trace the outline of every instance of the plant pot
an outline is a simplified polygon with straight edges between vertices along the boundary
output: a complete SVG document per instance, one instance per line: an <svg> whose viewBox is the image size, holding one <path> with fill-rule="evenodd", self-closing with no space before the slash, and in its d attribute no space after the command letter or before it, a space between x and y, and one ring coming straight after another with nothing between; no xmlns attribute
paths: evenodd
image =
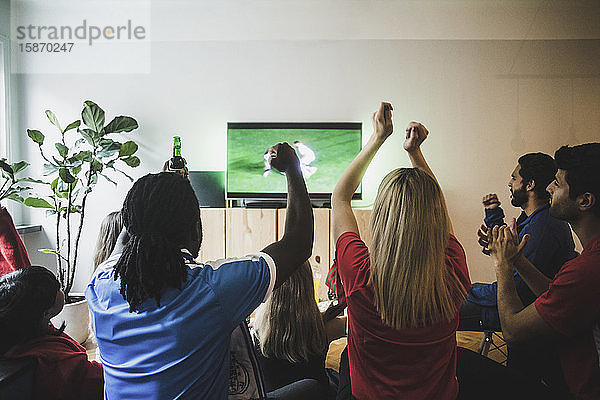
<svg viewBox="0 0 600 400"><path fill-rule="evenodd" d="M51 319L52 324L58 329L62 324L64 320L66 324L65 333L70 336L79 343L82 343L86 341L89 335L89 309L86 300L82 293L71 293L70 297L82 298L81 300L65 305L63 309L58 315Z"/></svg>

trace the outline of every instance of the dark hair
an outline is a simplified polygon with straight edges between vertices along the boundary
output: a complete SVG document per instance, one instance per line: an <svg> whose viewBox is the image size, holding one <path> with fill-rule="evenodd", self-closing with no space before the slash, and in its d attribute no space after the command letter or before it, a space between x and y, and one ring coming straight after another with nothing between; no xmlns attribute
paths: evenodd
<svg viewBox="0 0 600 400"><path fill-rule="evenodd" d="M64 329L64 322L58 331L51 329L48 324L44 314L54 305L60 286L59 281L51 271L41 266L30 266L7 274L0 277L0 327L0 355L15 345L46 334L60 334Z"/></svg>
<svg viewBox="0 0 600 400"><path fill-rule="evenodd" d="M565 178L569 186L569 197L573 199L582 194L588 192L594 195L595 199L595 204L592 210L596 216L600 217L600 143L588 143L572 147L563 146L555 152L555 157L558 168L566 171Z"/></svg>
<svg viewBox="0 0 600 400"><path fill-rule="evenodd" d="M137 180L126 196L121 213L124 225L130 237L115 267L114 280L120 278L121 294L130 306L130 311L136 311L143 301L153 297L159 307L163 288L170 287L180 289L188 277L181 248L195 241L199 244L202 240L199 204L189 181L178 173L162 172L157 174L149 174Z"/></svg>
<svg viewBox="0 0 600 400"><path fill-rule="evenodd" d="M537 153L529 153L522 156L518 159L518 162L521 167L520 174L523 180L523 184L533 181L535 182L534 192L539 199L549 199L550 195L546 190L547 186L554 180L557 170L556 164L553 158L549 155L544 153L539 152Z"/></svg>

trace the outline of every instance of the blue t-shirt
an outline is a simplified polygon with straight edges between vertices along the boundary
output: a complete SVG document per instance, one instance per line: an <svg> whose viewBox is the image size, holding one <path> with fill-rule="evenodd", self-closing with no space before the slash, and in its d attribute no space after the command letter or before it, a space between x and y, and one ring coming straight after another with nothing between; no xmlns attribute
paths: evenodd
<svg viewBox="0 0 600 400"><path fill-rule="evenodd" d="M268 254L259 253L245 257L215 261L187 270L188 279L182 291L169 287L162 296L158 308L154 299L148 299L142 305L139 312L129 312L129 306L120 293L120 280L115 281L113 267L119 256L113 256L99 267L85 291L100 352L100 358L104 368L104 398L112 400L139 399L149 400L180 399L226 399L229 376L229 349L231 333L254 309L270 295L275 281L275 263Z"/></svg>

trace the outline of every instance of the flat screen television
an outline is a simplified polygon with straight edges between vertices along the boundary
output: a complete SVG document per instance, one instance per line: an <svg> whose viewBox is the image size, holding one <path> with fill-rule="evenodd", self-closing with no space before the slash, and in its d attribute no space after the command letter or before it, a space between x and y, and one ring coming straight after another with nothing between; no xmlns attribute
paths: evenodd
<svg viewBox="0 0 600 400"><path fill-rule="evenodd" d="M362 148L362 123L349 122L339 123L246 123L230 122L227 126L227 166L226 177L227 199L281 199L286 197L287 189L285 176L270 166L266 152L271 146L281 142L287 142L294 147L299 158L309 194L312 199L329 199L339 177ZM352 198L361 199L361 185Z"/></svg>

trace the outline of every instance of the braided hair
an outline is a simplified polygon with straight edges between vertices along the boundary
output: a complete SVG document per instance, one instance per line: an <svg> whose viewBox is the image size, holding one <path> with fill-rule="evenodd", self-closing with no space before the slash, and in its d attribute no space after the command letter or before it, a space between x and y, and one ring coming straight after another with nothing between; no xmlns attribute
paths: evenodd
<svg viewBox="0 0 600 400"><path fill-rule="evenodd" d="M148 298L154 298L159 307L162 291L167 287L181 289L187 278L186 268L181 248L189 246L192 253L197 252L202 239L199 204L191 185L187 179L178 174L169 172L162 172L157 174L149 174L136 181L126 196L121 213L124 225L130 237L115 267L114 280L120 279L120 293L129 304L131 312L138 310L140 305Z"/></svg>

